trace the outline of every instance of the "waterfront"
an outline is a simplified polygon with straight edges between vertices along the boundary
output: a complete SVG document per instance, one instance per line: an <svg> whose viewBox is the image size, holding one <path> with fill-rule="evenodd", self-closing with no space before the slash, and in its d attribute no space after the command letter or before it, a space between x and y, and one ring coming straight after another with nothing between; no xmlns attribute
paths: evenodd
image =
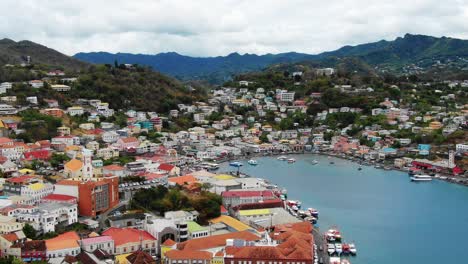
<svg viewBox="0 0 468 264"><path fill-rule="evenodd" d="M293 155L297 162L293 164L279 161L274 157L257 158L259 166L249 166L245 160L241 171L255 177L264 178L287 189L289 198L302 200L304 208L313 207L320 211L319 225L324 232L329 226L337 226L342 232L345 242L355 242L358 249L358 257L350 259L352 263L368 264L373 263L426 263L424 264L458 262L465 250L465 239L468 235L468 212L466 202L468 198L468 188L466 187L437 180L423 183L412 183L405 172L380 170L372 167L363 166L363 170L358 170L359 165L350 161L318 155ZM234 170L225 163L219 171ZM313 165L312 160L317 160L319 164ZM328 164L333 160L335 164Z"/></svg>

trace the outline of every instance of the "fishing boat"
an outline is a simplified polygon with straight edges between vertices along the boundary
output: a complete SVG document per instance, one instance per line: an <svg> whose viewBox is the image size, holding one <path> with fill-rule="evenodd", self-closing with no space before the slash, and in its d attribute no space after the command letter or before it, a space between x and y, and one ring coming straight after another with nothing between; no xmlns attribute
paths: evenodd
<svg viewBox="0 0 468 264"><path fill-rule="evenodd" d="M327 251L329 255L333 255L331 254L335 253L335 245L330 243L327 245Z"/></svg>
<svg viewBox="0 0 468 264"><path fill-rule="evenodd" d="M251 158L248 162L249 165L254 165L252 166L258 165L258 162L256 160L252 159Z"/></svg>
<svg viewBox="0 0 468 264"><path fill-rule="evenodd" d="M414 175L410 177L411 181L416 181L414 182L423 181L432 181L432 177L428 175Z"/></svg>
<svg viewBox="0 0 468 264"><path fill-rule="evenodd" d="M286 156L280 156L276 159L279 160L283 161L287 160L287 157Z"/></svg>
<svg viewBox="0 0 468 264"><path fill-rule="evenodd" d="M294 163L297 161L293 158L290 158L286 160L288 161L286 162L290 163Z"/></svg>
<svg viewBox="0 0 468 264"><path fill-rule="evenodd" d="M244 165L240 162L236 161L234 162L229 163L230 166L235 167L240 167Z"/></svg>
<svg viewBox="0 0 468 264"><path fill-rule="evenodd" d="M338 243L336 243L335 246L335 252L340 255L343 251L342 248L342 244Z"/></svg>
<svg viewBox="0 0 468 264"><path fill-rule="evenodd" d="M349 250L350 254L355 255L357 254L357 250L354 243L350 243L349 246Z"/></svg>

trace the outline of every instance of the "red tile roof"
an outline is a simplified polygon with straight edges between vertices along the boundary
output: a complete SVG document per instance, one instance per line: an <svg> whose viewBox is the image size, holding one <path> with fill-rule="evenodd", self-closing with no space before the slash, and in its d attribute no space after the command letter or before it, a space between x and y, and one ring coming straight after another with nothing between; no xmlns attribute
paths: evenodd
<svg viewBox="0 0 468 264"><path fill-rule="evenodd" d="M171 250L165 253L165 257L172 260L211 260L212 258L212 253L204 251L190 250Z"/></svg>
<svg viewBox="0 0 468 264"><path fill-rule="evenodd" d="M160 164L158 168L160 170L168 171L168 172L172 171L175 167L175 166L168 164Z"/></svg>
<svg viewBox="0 0 468 264"><path fill-rule="evenodd" d="M34 176L24 175L20 176L19 176L6 179L7 182L14 183L25 183L29 181L31 179L35 178Z"/></svg>
<svg viewBox="0 0 468 264"><path fill-rule="evenodd" d="M197 180L194 176L190 175L184 175L184 176L169 178L169 182L170 182L181 185L189 184L195 182L197 182Z"/></svg>
<svg viewBox="0 0 468 264"><path fill-rule="evenodd" d="M111 227L103 232L102 235L105 236L110 236L114 239L115 246L125 245L123 244L139 242L141 240L139 239L146 240L156 240L156 238L146 231L136 229L128 228L119 228Z"/></svg>
<svg viewBox="0 0 468 264"><path fill-rule="evenodd" d="M138 142L138 139L134 137L129 137L125 138L121 138L122 142L125 143L131 143Z"/></svg>
<svg viewBox="0 0 468 264"><path fill-rule="evenodd" d="M63 201L67 201L66 202L74 200L75 201L76 201L76 197L68 195L56 194L50 194L42 198L44 200Z"/></svg>
<svg viewBox="0 0 468 264"><path fill-rule="evenodd" d="M187 250L201 250L219 247L226 246L226 239L242 239L248 241L256 241L260 239L258 236L248 231L243 231L239 232L234 232L226 234L210 236L208 237L194 239L186 241L182 243L178 244L177 248L184 251Z"/></svg>
<svg viewBox="0 0 468 264"><path fill-rule="evenodd" d="M2 237L8 241L13 243L14 242L18 240L20 238L14 233L8 233L10 234L5 234L1 235Z"/></svg>
<svg viewBox="0 0 468 264"><path fill-rule="evenodd" d="M119 165L113 164L112 165L104 166L103 169L107 170L116 171L120 171L125 170L125 168Z"/></svg>
<svg viewBox="0 0 468 264"><path fill-rule="evenodd" d="M164 241L165 242L160 245L165 246L171 247L176 244L176 242L169 238L170 239L167 239Z"/></svg>
<svg viewBox="0 0 468 264"><path fill-rule="evenodd" d="M274 197L274 195L272 191L268 190L257 191L247 190L240 190L238 191L227 191L222 193L222 196L225 197Z"/></svg>

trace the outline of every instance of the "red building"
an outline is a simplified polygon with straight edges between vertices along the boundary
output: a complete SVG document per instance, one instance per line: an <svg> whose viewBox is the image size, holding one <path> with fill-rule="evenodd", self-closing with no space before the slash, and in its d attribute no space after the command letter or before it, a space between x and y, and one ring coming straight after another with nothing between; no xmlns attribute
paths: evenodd
<svg viewBox="0 0 468 264"><path fill-rule="evenodd" d="M78 202L79 215L83 216L94 217L114 207L119 203L118 182L118 177L105 177L107 178L94 179L90 179L86 181L72 180L62 180L56 184L54 193L57 194L73 196L77 198Z"/></svg>
<svg viewBox="0 0 468 264"><path fill-rule="evenodd" d="M46 261L47 259L46 249L46 245L44 240L34 240L30 241L26 241L22 243L17 244L12 247L15 247L20 248L21 252L21 258L23 262L42 261Z"/></svg>
<svg viewBox="0 0 468 264"><path fill-rule="evenodd" d="M51 156L51 154L49 150L45 149L38 149L40 150L35 150L27 152L24 153L24 159L29 161L36 160L48 160Z"/></svg>

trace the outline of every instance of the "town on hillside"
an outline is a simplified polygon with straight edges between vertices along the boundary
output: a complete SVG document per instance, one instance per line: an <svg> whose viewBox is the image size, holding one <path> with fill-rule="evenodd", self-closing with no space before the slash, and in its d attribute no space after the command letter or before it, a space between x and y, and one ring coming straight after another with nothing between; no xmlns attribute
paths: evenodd
<svg viewBox="0 0 468 264"><path fill-rule="evenodd" d="M137 65L121 64L96 66L87 72L72 72L59 67L33 66L28 59L21 65L2 65L3 77L0 81L0 174L0 253L3 260L43 263L137 264L141 263L236 264L303 264L332 263L341 257L346 260L356 254L355 245L342 243L338 229L324 234L317 231L318 211L301 207L300 202L289 200L286 190L263 179L238 171L244 159L254 166L257 157L275 155L292 163L294 159L284 157L290 154L314 153L352 160L359 164L383 169L407 171L416 180L438 179L468 186L468 135L467 131L468 101L468 79L434 80L420 79L415 75L400 77L357 76L334 68L316 68L294 65L289 68L271 68L262 72L240 75L222 85L205 87L170 81L144 83L150 78L160 78ZM219 171L222 162L231 163L232 172ZM167 89L171 84L178 89Z"/></svg>

